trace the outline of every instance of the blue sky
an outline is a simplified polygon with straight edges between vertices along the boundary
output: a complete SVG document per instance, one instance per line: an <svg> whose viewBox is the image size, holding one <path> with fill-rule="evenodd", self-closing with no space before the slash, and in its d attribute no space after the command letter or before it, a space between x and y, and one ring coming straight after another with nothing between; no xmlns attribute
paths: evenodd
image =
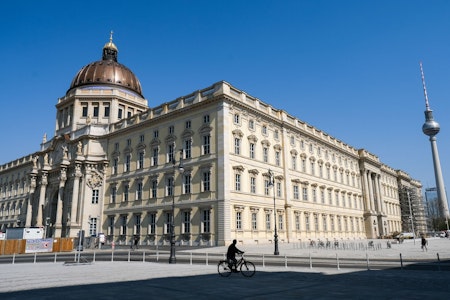
<svg viewBox="0 0 450 300"><path fill-rule="evenodd" d="M450 1L345 1L266 1L194 1L49 1L2 1L0 5L0 52L2 71L0 75L1 130L0 165L37 151L45 132L50 139L54 134L57 98L64 96L78 70L88 63L101 59L101 49L108 40L110 31L114 30L114 42L119 49L119 62L130 68L140 80L150 106L155 106L224 80L258 98L293 115L356 148L365 148L393 168L403 170L427 187L435 186L430 144L427 136L422 133L425 105L420 74L419 61L423 63L430 104L436 121L441 124L441 132L437 135L444 180L450 183L450 17Z"/></svg>

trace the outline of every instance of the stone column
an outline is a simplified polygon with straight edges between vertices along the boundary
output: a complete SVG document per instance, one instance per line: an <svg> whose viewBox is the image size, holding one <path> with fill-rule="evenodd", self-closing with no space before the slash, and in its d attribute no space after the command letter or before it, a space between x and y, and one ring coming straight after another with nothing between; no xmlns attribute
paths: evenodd
<svg viewBox="0 0 450 300"><path fill-rule="evenodd" d="M75 168L74 181L73 186L73 190L71 202L70 224L71 228L79 224L77 221L77 213L78 207L79 191L80 179L82 176L81 169L81 165L80 163L76 163Z"/></svg>
<svg viewBox="0 0 450 300"><path fill-rule="evenodd" d="M62 167L61 168L60 180L58 192L57 208L55 224L55 237L61 237L62 228L63 220L62 221L63 215L64 189L66 178L67 180L66 171L66 166Z"/></svg>
<svg viewBox="0 0 450 300"><path fill-rule="evenodd" d="M36 186L36 174L34 173L33 172L30 176L30 189L28 197L27 207L26 216L25 226L28 227L32 227L33 206L32 204L35 190Z"/></svg>
<svg viewBox="0 0 450 300"><path fill-rule="evenodd" d="M369 182L368 175L368 171L363 171L363 180L364 188L365 202L364 200L365 205L365 209L368 211L370 211L371 210L370 203L369 187L368 180Z"/></svg>
<svg viewBox="0 0 450 300"><path fill-rule="evenodd" d="M43 212L46 192L46 188L48 183L47 178L47 172L43 171L41 176L39 201L37 211L38 209L38 212L36 220L36 226L41 228L44 224L43 223Z"/></svg>
<svg viewBox="0 0 450 300"><path fill-rule="evenodd" d="M369 189L369 193L370 201L371 211L375 211L374 195L373 182L372 178L372 174L369 170L368 179Z"/></svg>

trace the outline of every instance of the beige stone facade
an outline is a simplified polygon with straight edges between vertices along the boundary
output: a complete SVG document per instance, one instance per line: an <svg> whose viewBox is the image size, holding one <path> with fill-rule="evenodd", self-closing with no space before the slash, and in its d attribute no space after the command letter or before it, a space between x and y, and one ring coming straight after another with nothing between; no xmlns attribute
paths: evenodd
<svg viewBox="0 0 450 300"><path fill-rule="evenodd" d="M275 215L280 243L316 240L374 238L402 230L402 216L399 193L399 182L409 182L421 196L421 184L380 161L377 156L363 149L357 149L298 119L222 81L209 87L151 108L140 93L109 82L74 86L58 101L55 134L50 140L44 138L40 150L30 155L0 166L0 222L2 229L13 226L45 226L48 236L74 237L81 228L89 235L106 234L108 242L129 243L138 235L141 244L166 245L170 244L170 227L173 205L176 242L182 245L224 245L235 239L247 243L273 243ZM183 173L178 172L180 161L183 167ZM78 78L77 84L87 83Z"/></svg>

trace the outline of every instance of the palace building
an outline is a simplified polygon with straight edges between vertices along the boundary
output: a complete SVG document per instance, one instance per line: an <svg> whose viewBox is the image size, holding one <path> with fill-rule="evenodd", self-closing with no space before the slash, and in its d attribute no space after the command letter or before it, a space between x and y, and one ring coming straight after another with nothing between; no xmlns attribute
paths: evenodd
<svg viewBox="0 0 450 300"><path fill-rule="evenodd" d="M404 215L409 213L402 210L400 192L406 189L421 199L421 183L413 179L405 172L383 164L377 156L364 149L357 149L271 105L240 90L225 81L218 82L172 101L149 107L138 78L130 69L118 62L118 49L111 39L103 48L102 59L86 65L74 77L67 92L56 104L56 126L53 138L44 137L38 151L0 166L0 223L2 231L9 227L45 227L47 237L76 237L81 228L92 237L104 232L109 243L128 244L136 235L144 245L169 245L172 223L177 245L226 245L234 238L243 243L273 243L275 222L280 242L296 242L311 239L348 239L375 238L402 231ZM426 231L424 218L416 228Z"/></svg>

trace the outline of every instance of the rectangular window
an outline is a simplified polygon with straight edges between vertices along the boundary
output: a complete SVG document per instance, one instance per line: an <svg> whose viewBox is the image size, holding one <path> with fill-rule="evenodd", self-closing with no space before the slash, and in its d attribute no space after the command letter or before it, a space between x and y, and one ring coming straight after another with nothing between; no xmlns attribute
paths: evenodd
<svg viewBox="0 0 450 300"><path fill-rule="evenodd" d="M141 134L140 137L140 142L143 143L145 139L145 135L143 134Z"/></svg>
<svg viewBox="0 0 450 300"><path fill-rule="evenodd" d="M113 236L114 234L114 224L115 220L114 216L109 216L108 219L108 224L107 235Z"/></svg>
<svg viewBox="0 0 450 300"><path fill-rule="evenodd" d="M123 202L128 202L129 198L128 200L129 196L128 198L129 194L129 186L127 183L124 187L124 197Z"/></svg>
<svg viewBox="0 0 450 300"><path fill-rule="evenodd" d="M310 230L310 221L309 214L305 214L305 228L308 233Z"/></svg>
<svg viewBox="0 0 450 300"><path fill-rule="evenodd" d="M111 189L111 194L110 201L112 204L116 203L117 189L117 187L116 186L112 186Z"/></svg>
<svg viewBox="0 0 450 300"><path fill-rule="evenodd" d="M173 177L168 177L166 180L166 196L171 196L173 195L174 179Z"/></svg>
<svg viewBox="0 0 450 300"><path fill-rule="evenodd" d="M303 187L302 189L303 197L302 199L305 201L309 200L308 199L308 191L307 187Z"/></svg>
<svg viewBox="0 0 450 300"><path fill-rule="evenodd" d="M109 117L110 115L110 107L109 105L105 105L104 108L104 117Z"/></svg>
<svg viewBox="0 0 450 300"><path fill-rule="evenodd" d="M135 214L137 215L134 215L135 222L134 227L134 234L136 235L140 235L141 233L141 215L139 214Z"/></svg>
<svg viewBox="0 0 450 300"><path fill-rule="evenodd" d="M99 191L98 189L94 189L92 192L92 198L91 203L94 204L98 204L99 198Z"/></svg>
<svg viewBox="0 0 450 300"><path fill-rule="evenodd" d="M207 210L203 210L202 217L202 233L209 233L210 231L210 214L211 212L208 208Z"/></svg>
<svg viewBox="0 0 450 300"><path fill-rule="evenodd" d="M234 141L234 153L237 155L241 154L240 153L240 146L241 140L239 138L235 138Z"/></svg>
<svg viewBox="0 0 450 300"><path fill-rule="evenodd" d="M90 218L89 223L89 236L96 236L97 234L97 218Z"/></svg>
<svg viewBox="0 0 450 300"><path fill-rule="evenodd" d="M209 154L210 152L210 135L207 135L203 136L202 155L203 154Z"/></svg>
<svg viewBox="0 0 450 300"><path fill-rule="evenodd" d="M269 148L265 147L263 149L263 160L266 164L268 161L268 149Z"/></svg>
<svg viewBox="0 0 450 300"><path fill-rule="evenodd" d="M327 219L325 215L323 217L322 223L323 221L323 231L325 231L325 233L328 229L327 223Z"/></svg>
<svg viewBox="0 0 450 300"><path fill-rule="evenodd" d="M170 144L168 145L167 162L173 162L175 157L174 156L175 146L174 144Z"/></svg>
<svg viewBox="0 0 450 300"><path fill-rule="evenodd" d="M191 145L192 143L190 139L189 140L185 140L184 143L184 152L183 150L184 158L186 159L191 158Z"/></svg>
<svg viewBox="0 0 450 300"><path fill-rule="evenodd" d="M267 126L264 125L262 128L262 133L263 135L267 135Z"/></svg>
<svg viewBox="0 0 450 300"><path fill-rule="evenodd" d="M257 230L257 215L256 213L252 213L252 230Z"/></svg>
<svg viewBox="0 0 450 300"><path fill-rule="evenodd" d="M210 191L210 175L211 175L210 171L205 171L207 172L203 172L203 191Z"/></svg>
<svg viewBox="0 0 450 300"><path fill-rule="evenodd" d="M136 200L142 200L143 184L142 182L138 182L137 186L136 195Z"/></svg>
<svg viewBox="0 0 450 300"><path fill-rule="evenodd" d="M210 116L208 115L204 115L203 118L203 122L206 123L210 123Z"/></svg>
<svg viewBox="0 0 450 300"><path fill-rule="evenodd" d="M254 177L250 177L250 192L252 193L256 193L256 178Z"/></svg>
<svg viewBox="0 0 450 300"><path fill-rule="evenodd" d="M182 227L183 233L190 233L191 221L191 215L190 211L186 211L184 212L183 213L183 225Z"/></svg>
<svg viewBox="0 0 450 300"><path fill-rule="evenodd" d="M271 228L271 215L270 213L266 213L265 216L265 222L266 230L270 230Z"/></svg>
<svg viewBox="0 0 450 300"><path fill-rule="evenodd" d="M143 169L144 167L144 152L139 152L138 163L138 164L137 168L139 169Z"/></svg>
<svg viewBox="0 0 450 300"><path fill-rule="evenodd" d="M242 230L242 225L241 212L236 212L236 229L238 230Z"/></svg>
<svg viewBox="0 0 450 300"><path fill-rule="evenodd" d="M321 203L324 204L325 204L325 192L322 188L321 190Z"/></svg>
<svg viewBox="0 0 450 300"><path fill-rule="evenodd" d="M183 177L183 194L190 194L191 192L191 174L184 174Z"/></svg>
<svg viewBox="0 0 450 300"><path fill-rule="evenodd" d="M99 108L98 104L94 104L93 111L93 117L98 117L99 115Z"/></svg>
<svg viewBox="0 0 450 300"><path fill-rule="evenodd" d="M284 215L280 214L278 216L279 230L284 230L284 223L283 216Z"/></svg>
<svg viewBox="0 0 450 300"><path fill-rule="evenodd" d="M280 153L281 152L277 151L275 153L275 162L277 166L280 166Z"/></svg>
<svg viewBox="0 0 450 300"><path fill-rule="evenodd" d="M235 189L236 191L240 191L241 189L241 175L239 174L235 174Z"/></svg>
<svg viewBox="0 0 450 300"><path fill-rule="evenodd" d="M282 197L282 195L281 182L277 182L276 185L277 197Z"/></svg>
<svg viewBox="0 0 450 300"><path fill-rule="evenodd" d="M294 185L293 188L293 198L298 200L299 198L299 187L298 185Z"/></svg>
<svg viewBox="0 0 450 300"><path fill-rule="evenodd" d="M155 139L159 137L159 130L154 130L153 133L153 138L155 138Z"/></svg>
<svg viewBox="0 0 450 300"><path fill-rule="evenodd" d="M151 197L153 198L157 198L157 180L155 179L154 178L151 182Z"/></svg>
<svg viewBox="0 0 450 300"><path fill-rule="evenodd" d="M153 148L152 151L152 166L157 166L158 164L158 148Z"/></svg>
<svg viewBox="0 0 450 300"><path fill-rule="evenodd" d="M249 157L252 159L256 158L255 157L255 145L254 143L250 143L249 148L250 146L249 153Z"/></svg>
<svg viewBox="0 0 450 300"><path fill-rule="evenodd" d="M112 173L113 174L117 174L118 172L118 158L114 158L113 162Z"/></svg>
<svg viewBox="0 0 450 300"><path fill-rule="evenodd" d="M234 117L234 122L235 124L239 124L240 122L240 118L239 114L235 114Z"/></svg>
<svg viewBox="0 0 450 300"><path fill-rule="evenodd" d="M128 172L130 171L131 155L129 154L127 155L126 156L124 167L124 172Z"/></svg>
<svg viewBox="0 0 450 300"><path fill-rule="evenodd" d="M191 127L191 121L189 120L185 122L185 127L186 129L190 129Z"/></svg>
<svg viewBox="0 0 450 300"><path fill-rule="evenodd" d="M81 104L83 105L82 108L82 117L87 117L88 115L88 108L87 104Z"/></svg>
<svg viewBox="0 0 450 300"><path fill-rule="evenodd" d="M156 213L151 213L148 215L149 221L148 234L156 234Z"/></svg>
<svg viewBox="0 0 450 300"><path fill-rule="evenodd" d="M313 202L315 202L316 204L317 200L317 190L314 186L312 189L312 192Z"/></svg>
<svg viewBox="0 0 450 300"><path fill-rule="evenodd" d="M171 226L172 214L170 212L166 212L165 215L164 232L164 234L167 234L171 233Z"/></svg>
<svg viewBox="0 0 450 300"><path fill-rule="evenodd" d="M169 134L174 134L174 126L172 125L170 126L169 127Z"/></svg>
<svg viewBox="0 0 450 300"><path fill-rule="evenodd" d="M118 111L118 119L122 119L123 117L123 108L119 108Z"/></svg>
<svg viewBox="0 0 450 300"><path fill-rule="evenodd" d="M300 217L299 215L295 215L295 227L297 231L300 231L301 228L300 223Z"/></svg>
<svg viewBox="0 0 450 300"><path fill-rule="evenodd" d="M292 156L292 163L291 163L293 171L294 170L296 170L297 166L296 167L297 158L296 156Z"/></svg>
<svg viewBox="0 0 450 300"><path fill-rule="evenodd" d="M126 215L122 215L121 218L121 227L120 234L122 235L126 235L127 231L127 217Z"/></svg>
<svg viewBox="0 0 450 300"><path fill-rule="evenodd" d="M264 179L264 193L267 197L269 195L270 185L270 181L266 179L265 181Z"/></svg>

